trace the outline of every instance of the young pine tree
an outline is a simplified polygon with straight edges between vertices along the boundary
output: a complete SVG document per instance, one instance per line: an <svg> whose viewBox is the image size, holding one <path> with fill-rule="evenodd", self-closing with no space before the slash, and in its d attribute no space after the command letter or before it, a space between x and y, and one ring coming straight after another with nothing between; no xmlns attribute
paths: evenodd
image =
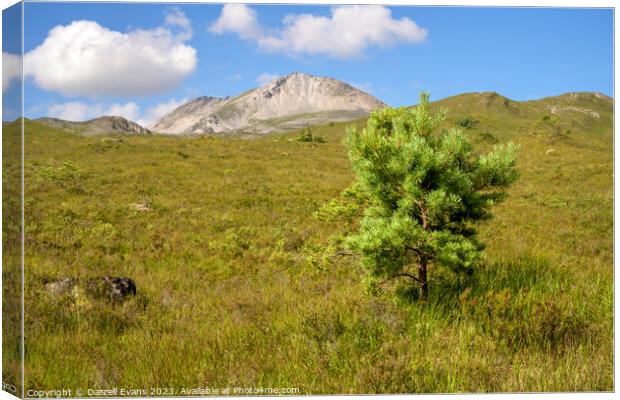
<svg viewBox="0 0 620 400"><path fill-rule="evenodd" d="M517 145L495 146L491 153L476 157L467 138L459 128L437 133L437 129L444 119L444 113L432 114L429 108L429 94L421 93L418 107L394 109L387 108L371 113L366 128L361 131L352 128L348 130L346 140L349 156L357 178L355 186L367 203L358 232L347 239L349 246L361 255L363 264L372 280L407 279L417 285L420 298L424 299L428 292L428 267L440 264L458 273L471 272L481 258L482 245L476 238L475 222L490 217L489 208L506 197L504 189L517 178L515 167Z"/></svg>

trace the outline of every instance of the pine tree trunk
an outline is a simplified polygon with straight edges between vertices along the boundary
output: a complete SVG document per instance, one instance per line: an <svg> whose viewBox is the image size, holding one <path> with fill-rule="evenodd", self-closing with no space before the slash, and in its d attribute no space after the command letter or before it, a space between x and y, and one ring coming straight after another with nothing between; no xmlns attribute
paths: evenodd
<svg viewBox="0 0 620 400"><path fill-rule="evenodd" d="M418 265L418 278L419 296L421 300L425 300L427 298L428 292L427 268L427 264L426 260L422 260Z"/></svg>

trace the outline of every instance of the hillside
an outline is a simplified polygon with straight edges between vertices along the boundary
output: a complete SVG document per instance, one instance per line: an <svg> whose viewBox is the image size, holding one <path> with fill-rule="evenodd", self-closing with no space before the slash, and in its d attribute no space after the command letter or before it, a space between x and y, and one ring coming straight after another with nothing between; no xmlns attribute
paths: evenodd
<svg viewBox="0 0 620 400"><path fill-rule="evenodd" d="M37 122L47 125L51 127L85 135L91 135L110 134L114 133L121 134L150 134L151 131L134 122L122 117L116 116L105 116L85 121L71 121L55 118L50 118L46 117L36 119Z"/></svg>
<svg viewBox="0 0 620 400"><path fill-rule="evenodd" d="M447 113L447 126L460 126L469 131L475 136L500 133L505 140L515 140L528 135L536 135L551 142L561 141L580 142L586 145L598 143L597 138L611 139L611 130L613 115L613 99L599 93L569 93L558 96L552 96L530 101L514 101L494 92L483 92L481 93L468 93L446 98L433 103L434 109L444 109ZM486 140L493 140L489 136Z"/></svg>
<svg viewBox="0 0 620 400"><path fill-rule="evenodd" d="M572 94L518 103L489 92L456 96L433 103L449 111L444 127L462 126L478 152L511 140L522 145L518 160L519 180L509 189L506 201L493 209L494 218L481 225L480 238L486 245L486 261L470 280L457 281L449 275L431 274L430 297L426 303L396 304L387 294L368 295L362 287L363 269L355 258L330 253L349 225L315 219L316 211L350 185L354 177L342 141L348 125L364 126L364 119L312 126L312 133L324 137L325 143L298 143L298 131L262 136L252 140L205 135L189 137L132 135L114 141L105 136L80 136L34 121L26 121L25 200L26 269L25 282L27 347L26 388L49 389L64 387L199 387L294 387L302 394L612 391L614 387L613 330L613 100L596 94ZM119 307L48 297L44 283L58 276L96 277L104 275L133 277L138 295ZM20 171L17 154L4 156L5 185L17 181ZM19 149L20 124L4 125L3 149ZM6 363L17 366L21 360L16 343L7 341L3 356ZM4 216L19 215L19 202L6 202ZM20 185L4 186L4 192L18 196ZM18 226L10 232L18 239Z"/></svg>
<svg viewBox="0 0 620 400"><path fill-rule="evenodd" d="M235 132L242 132L258 134L290 130L308 125L313 125L335 121L347 121L366 116L371 110L386 106L381 101L341 81L299 73L294 73L279 78L262 87L247 91L238 96L228 98L200 97L181 106L162 117L150 127L155 132L173 134L228 133Z"/></svg>

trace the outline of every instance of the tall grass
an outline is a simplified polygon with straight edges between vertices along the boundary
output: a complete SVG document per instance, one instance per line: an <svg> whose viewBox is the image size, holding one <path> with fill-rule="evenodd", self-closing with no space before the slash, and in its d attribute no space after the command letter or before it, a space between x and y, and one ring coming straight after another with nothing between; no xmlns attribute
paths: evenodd
<svg viewBox="0 0 620 400"><path fill-rule="evenodd" d="M372 297L363 293L361 269L354 257L324 257L331 240L344 227L314 218L314 213L353 181L341 140L345 123L312 128L326 143L296 142L296 132L249 141L203 137L183 138L130 136L114 142L101 137L77 137L29 121L26 126L26 389L74 388L227 387L298 387L303 394L334 393L412 393L613 390L612 327L612 156L610 126L600 136L574 129L572 143L528 133L529 119L474 115L479 122L467 132L475 138L488 131L500 141L515 140L513 125L527 124L516 141L522 144L521 177L492 220L482 227L481 237L487 244L485 265L469 279L457 281L445 271L432 271L428 301L395 302L389 287ZM88 277L101 275L129 276L136 280L138 295L120 306L84 299L49 297L43 283L58 276ZM68 178L61 173L68 160L76 167ZM5 132L16 132L17 127L5 127ZM490 146L483 136L478 145Z"/></svg>

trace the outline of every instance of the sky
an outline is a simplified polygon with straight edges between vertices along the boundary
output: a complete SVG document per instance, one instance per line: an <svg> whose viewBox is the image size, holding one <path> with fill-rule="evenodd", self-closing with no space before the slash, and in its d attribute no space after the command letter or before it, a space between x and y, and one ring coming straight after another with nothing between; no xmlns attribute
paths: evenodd
<svg viewBox="0 0 620 400"><path fill-rule="evenodd" d="M343 80L379 98L391 106L414 105L421 90L429 91L433 100L467 92L494 91L515 100L527 100L577 91L592 91L613 95L613 13L612 9L340 6L99 3L50 3L32 2L24 5L24 30L25 116L31 118L50 116L73 120L84 120L103 115L120 115L147 125L184 102L199 96L233 96L292 72L300 72ZM8 96L16 90L19 75L13 76L6 65L14 65L18 51L3 39L3 95Z"/></svg>

